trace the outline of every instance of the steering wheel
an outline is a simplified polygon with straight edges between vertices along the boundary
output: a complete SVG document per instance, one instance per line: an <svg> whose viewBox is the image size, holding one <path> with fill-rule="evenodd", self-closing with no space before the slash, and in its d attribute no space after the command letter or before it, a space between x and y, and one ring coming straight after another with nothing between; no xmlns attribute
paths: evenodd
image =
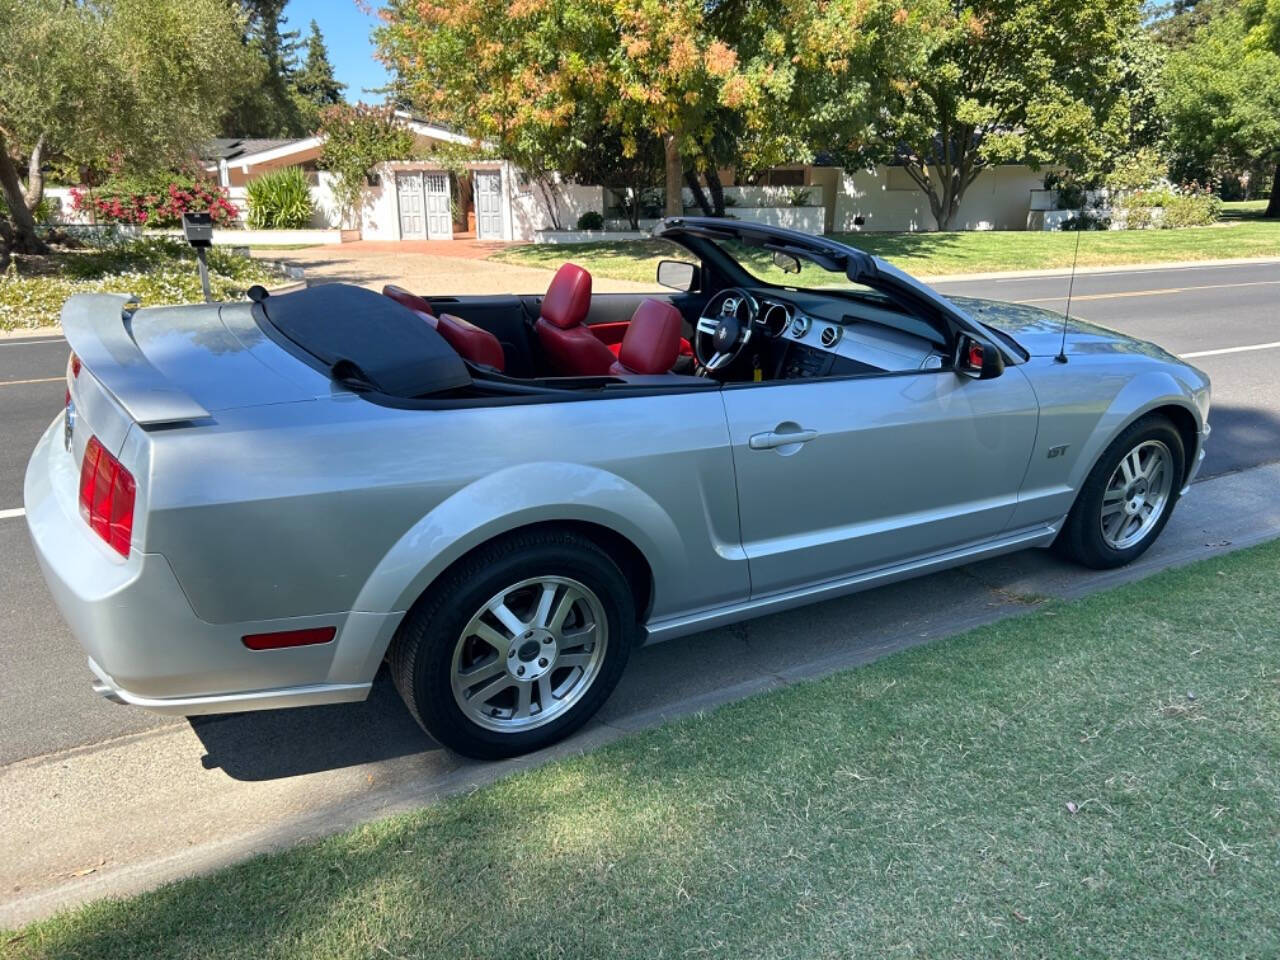
<svg viewBox="0 0 1280 960"><path fill-rule="evenodd" d="M729 365L741 355L749 342L759 313L759 307L753 296L742 288L733 287L720 291L709 299L695 325L694 351L698 361L705 371L716 371Z"/></svg>

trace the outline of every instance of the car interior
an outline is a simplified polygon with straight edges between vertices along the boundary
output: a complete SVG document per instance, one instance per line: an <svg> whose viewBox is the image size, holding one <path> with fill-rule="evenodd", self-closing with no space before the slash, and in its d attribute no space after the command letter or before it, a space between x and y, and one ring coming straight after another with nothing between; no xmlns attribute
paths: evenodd
<svg viewBox="0 0 1280 960"><path fill-rule="evenodd" d="M660 261L656 279L671 293L593 293L591 273L570 261L560 266L544 295L458 297L419 295L395 286L384 287L384 294L412 310L435 329L474 370L477 381L520 380L558 389L599 389L602 385L655 387L655 378L665 378L669 387L699 379L729 385L944 369L953 363L954 349L946 325L891 301L868 287L811 289L759 280L712 242L691 242L684 258ZM772 262L786 272L799 272L800 259L792 254L775 254Z"/></svg>
<svg viewBox="0 0 1280 960"><path fill-rule="evenodd" d="M377 402L433 406L521 403L796 382L818 378L866 377L951 369L979 380L998 375L1004 367L999 349L965 334L940 303L912 294L912 287L883 280L869 257L849 247L826 246L766 228L707 227L675 236L674 258L658 261L656 277L662 292L596 293L589 271L569 261L560 266L544 294L452 297L417 293L388 284L382 294L337 284L258 301L254 313L265 330L287 349Z"/></svg>

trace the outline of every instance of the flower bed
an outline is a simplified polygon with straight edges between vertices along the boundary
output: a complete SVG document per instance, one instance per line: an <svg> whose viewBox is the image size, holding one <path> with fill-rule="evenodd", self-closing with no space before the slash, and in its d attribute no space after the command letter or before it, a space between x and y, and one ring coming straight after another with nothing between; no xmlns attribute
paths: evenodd
<svg viewBox="0 0 1280 960"><path fill-rule="evenodd" d="M56 254L49 257L16 259L0 277L0 330L30 329L56 325L63 304L70 295L85 292L124 292L139 295L144 306L202 301L202 295L194 253L187 245L172 240L153 238L120 244L101 249ZM280 282L282 276L271 265L215 248L208 251L211 291L216 300L240 299L251 285Z"/></svg>

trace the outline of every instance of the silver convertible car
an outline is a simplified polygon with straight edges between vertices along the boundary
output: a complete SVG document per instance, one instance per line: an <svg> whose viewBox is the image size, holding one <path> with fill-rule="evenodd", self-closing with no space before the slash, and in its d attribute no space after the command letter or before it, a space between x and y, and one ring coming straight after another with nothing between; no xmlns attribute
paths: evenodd
<svg viewBox="0 0 1280 960"><path fill-rule="evenodd" d="M508 756L550 744L586 722L617 684L632 648L1023 548L1051 546L1093 568L1122 565L1142 554L1160 533L1203 458L1211 387L1205 375L1151 344L1028 306L944 297L881 260L828 239L728 219L668 218L653 233L676 254L656 269L665 294L593 294L589 272L566 263L544 295L456 297L330 284L276 296L256 287L246 302L144 309L128 295L78 295L67 302L62 323L70 346L66 406L40 440L25 475L26 516L46 579L104 697L164 713L189 715L363 700L383 662L413 715L444 746L475 757Z"/></svg>

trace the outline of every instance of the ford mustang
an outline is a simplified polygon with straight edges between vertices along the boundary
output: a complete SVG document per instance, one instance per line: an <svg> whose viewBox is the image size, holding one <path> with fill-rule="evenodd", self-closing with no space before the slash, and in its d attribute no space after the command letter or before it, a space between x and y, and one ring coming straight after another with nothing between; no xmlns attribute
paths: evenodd
<svg viewBox="0 0 1280 960"><path fill-rule="evenodd" d="M544 295L469 297L333 284L224 304L145 308L129 295L76 295L62 312L69 348L66 404L36 447L25 476L26 518L56 606L87 653L95 690L116 701L178 716L355 701L366 697L383 662L412 714L439 743L469 756L500 757L542 747L580 727L612 692L635 644L669 639L1027 547L1050 547L1092 568L1130 563L1156 540L1203 459L1211 387L1205 375L1152 344L1032 307L942 296L884 261L829 239L727 219L671 218L653 231L678 254L656 268L663 294L593 294L589 272L565 263Z"/></svg>

